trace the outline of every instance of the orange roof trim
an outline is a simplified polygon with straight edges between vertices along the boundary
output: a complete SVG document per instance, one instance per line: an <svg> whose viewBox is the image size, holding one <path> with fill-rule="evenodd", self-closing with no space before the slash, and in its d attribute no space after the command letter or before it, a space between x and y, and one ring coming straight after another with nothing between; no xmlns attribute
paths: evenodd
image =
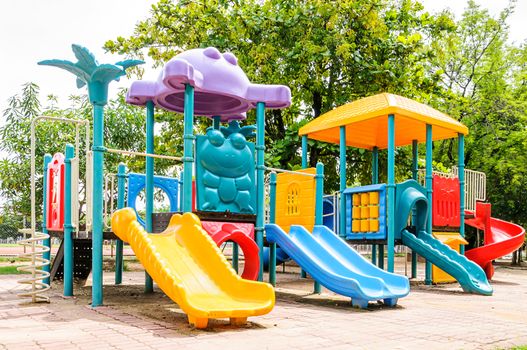
<svg viewBox="0 0 527 350"><path fill-rule="evenodd" d="M411 145L412 141L425 142L426 138L426 124L432 125L432 137L434 141L456 137L460 134L467 135L469 130L466 126L449 116L429 106L395 94L383 93L360 99L334 109L311 121L299 130L299 135L306 135L311 139L338 144L340 136L340 126L346 126L346 145L354 147L370 149L376 146L380 149L387 149L387 135L388 131L387 116L392 113L395 117L395 146Z"/></svg>

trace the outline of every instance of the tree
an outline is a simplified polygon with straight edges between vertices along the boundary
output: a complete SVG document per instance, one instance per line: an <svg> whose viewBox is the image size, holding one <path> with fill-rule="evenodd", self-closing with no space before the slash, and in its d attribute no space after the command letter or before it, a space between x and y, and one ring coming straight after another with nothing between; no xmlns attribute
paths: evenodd
<svg viewBox="0 0 527 350"><path fill-rule="evenodd" d="M488 199L493 205L494 216L513 221L523 225L527 225L527 213L524 207L524 189L527 185L527 131L525 83L526 64L525 45L517 47L507 44L508 27L506 21L513 9L513 2L506 7L497 18L491 17L487 10L483 9L473 1L469 1L466 9L455 31L437 41L434 46L438 53L434 62L436 74L440 74L443 89L433 101L442 109L454 116L468 126L470 133L466 140L466 166L471 169L482 171L487 174ZM448 165L455 165L457 149L455 142L449 140L439 144L435 151L435 158Z"/></svg>
<svg viewBox="0 0 527 350"><path fill-rule="evenodd" d="M29 184L30 166L30 125L32 120L40 115L87 120L92 124L91 109L86 95L70 97L71 106L63 109L55 107L56 97L50 96L45 107L39 102L38 86L32 83L24 85L21 95L12 96L9 100L9 106L3 113L6 122L0 129L1 139L0 150L6 152L8 156L0 160L0 195L7 201L3 211L23 215L27 217L30 215L30 188ZM109 101L105 123L105 142L108 147L143 152L145 148L145 120L143 110L125 103L124 98L125 91L121 91L116 99ZM64 152L65 143L75 143L75 127L69 124L50 122L38 123L36 130L36 166L37 174L36 189L37 219L42 211L42 177L43 157L45 153ZM125 162L130 171L144 172L145 163L143 157L130 157L112 154L107 154L105 158L105 173L117 173L118 162ZM80 177L85 178L84 156L85 142L81 129L80 148ZM171 164L166 162L156 162L156 172L162 174L171 170ZM84 199L85 187L79 187L81 204L85 204ZM158 147L155 152L160 152Z"/></svg>
<svg viewBox="0 0 527 350"><path fill-rule="evenodd" d="M194 1L174 1L160 0L152 9L150 18L137 24L134 35L128 38L119 37L106 43L105 48L112 52L142 57L145 53L154 59L155 65L159 66L181 51L196 47L216 46L219 50L234 52L251 81L287 85L292 89L293 103L290 109L269 111L266 116L268 163L274 166L287 167L299 166L299 139L296 132L300 124L350 100L380 92L396 92L411 97L421 98L433 92L436 87L437 76L426 74L426 62L432 52L425 39L449 29L451 25L447 17L442 15L435 17L423 12L420 3L408 0L321 1L317 0L219 1L206 0ZM328 190L337 188L336 161L338 147L310 142L310 165L314 166L317 160L326 163ZM370 162L366 151L348 150L349 183L369 181ZM167 130L180 128L180 119L168 123ZM249 114L249 122L254 121L254 114ZM408 173L409 167L403 165L404 173ZM180 141L180 135L172 138Z"/></svg>

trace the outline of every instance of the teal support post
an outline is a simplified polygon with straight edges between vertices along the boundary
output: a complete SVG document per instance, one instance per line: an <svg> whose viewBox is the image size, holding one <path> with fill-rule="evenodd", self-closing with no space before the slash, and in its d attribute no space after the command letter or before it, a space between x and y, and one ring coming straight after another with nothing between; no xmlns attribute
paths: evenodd
<svg viewBox="0 0 527 350"><path fill-rule="evenodd" d="M412 178L418 182L418 141L413 139L412 144ZM412 250L411 257L411 278L417 278L417 253ZM412 222L414 223L416 222L415 215L415 209L414 207L412 218Z"/></svg>
<svg viewBox="0 0 527 350"><path fill-rule="evenodd" d="M340 185L339 190L340 190L339 221L339 234L342 238L346 236L345 228L346 222L346 211L345 200L343 192L346 188L346 130L345 126L340 126L340 139L339 143L340 149L339 167L340 181Z"/></svg>
<svg viewBox="0 0 527 350"><path fill-rule="evenodd" d="M307 161L308 141L307 135L303 135L302 138L302 167L303 169L307 168Z"/></svg>
<svg viewBox="0 0 527 350"><path fill-rule="evenodd" d="M213 128L217 130L221 129L220 128L221 122L221 116L213 116Z"/></svg>
<svg viewBox="0 0 527 350"><path fill-rule="evenodd" d="M372 184L378 184L378 147L374 146L372 150ZM372 253L371 260L373 264L376 264L377 260L377 246L376 244L372 244Z"/></svg>
<svg viewBox="0 0 527 350"><path fill-rule="evenodd" d="M316 166L316 172L315 179L316 183L315 200L315 225L323 225L323 207L324 185L324 166L322 163L318 162ZM314 287L314 294L321 294L321 285L315 280Z"/></svg>
<svg viewBox="0 0 527 350"><path fill-rule="evenodd" d="M382 269L384 269L384 265L385 247L383 244L380 244L378 247L378 261L377 266Z"/></svg>
<svg viewBox="0 0 527 350"><path fill-rule="evenodd" d="M65 154L65 166L64 201L64 261L63 265L64 283L64 296L73 296L73 269L74 261L73 240L72 235L73 231L71 207L72 207L72 202L71 185L72 179L71 162L75 155L74 147L67 143Z"/></svg>
<svg viewBox="0 0 527 350"><path fill-rule="evenodd" d="M387 168L388 176L387 186L388 188L388 223L387 246L387 268L388 272L394 272L394 253L395 227L395 159L395 116L391 113L388 117L388 170Z"/></svg>
<svg viewBox="0 0 527 350"><path fill-rule="evenodd" d="M302 169L306 169L308 166L307 152L308 150L308 140L307 135L303 135L302 138ZM307 276L306 272L302 269L301 270L301 278L306 278Z"/></svg>
<svg viewBox="0 0 527 350"><path fill-rule="evenodd" d="M193 133L194 115L194 87L188 84L185 85L184 104L184 155L183 159L184 163L183 188L183 205L182 212L192 212L192 175L194 159L193 155L194 151L194 141L195 137Z"/></svg>
<svg viewBox="0 0 527 350"><path fill-rule="evenodd" d="M102 278L103 250L103 205L104 143L103 135L104 127L104 105L100 104L93 104L93 141L92 145L93 153L93 192L92 197L93 203L92 218L92 307L103 305L103 282Z"/></svg>
<svg viewBox="0 0 527 350"><path fill-rule="evenodd" d="M146 232L153 233L152 217L153 211L154 187L154 158L146 156L145 186L145 200L146 204L145 223ZM146 154L154 154L154 105L153 101L147 101L146 106ZM145 293L153 293L153 281L150 275L145 270L145 287L144 289Z"/></svg>
<svg viewBox="0 0 527 350"><path fill-rule="evenodd" d="M125 207L126 177L127 179L126 171L126 167L122 162L118 166L117 179L118 185L118 189L117 208L120 209ZM123 240L117 239L116 243L115 280L115 284L118 285L122 283L123 263Z"/></svg>
<svg viewBox="0 0 527 350"><path fill-rule="evenodd" d="M460 133L458 135L458 173L460 197L460 236L465 237L465 184L465 177L464 171L465 167L464 152L464 135ZM465 246L460 244L460 253L464 255L465 251Z"/></svg>
<svg viewBox="0 0 527 350"><path fill-rule="evenodd" d="M265 170L264 161L265 139L265 104L262 102L258 102L256 106L256 113L257 133L255 150L256 148L256 158L257 166L256 164L257 200L257 210L255 234L256 242L259 248L259 252L263 252L264 218L264 182ZM263 254L260 253L260 264L258 277L258 281L263 281Z"/></svg>
<svg viewBox="0 0 527 350"><path fill-rule="evenodd" d="M183 210L183 194L182 196L183 190L183 185L184 181L183 180L184 176L183 173L180 173L180 177L178 181L178 188L179 202L178 209L181 213Z"/></svg>
<svg viewBox="0 0 527 350"><path fill-rule="evenodd" d="M233 242L232 243L232 266L237 273L238 273L239 269L239 247L237 243Z"/></svg>
<svg viewBox="0 0 527 350"><path fill-rule="evenodd" d="M47 180L48 164L52 161L52 156L49 154L44 154L43 177L43 203L42 226L42 233L48 234L47 225L46 227L47 217L47 212L46 208L47 198ZM50 261L50 264L43 267L43 271L50 272L51 258L51 253L49 249L47 252L43 253L43 258ZM43 245L50 249L51 249L51 241L49 237L43 241ZM50 277L46 277L43 282L49 285L50 283Z"/></svg>
<svg viewBox="0 0 527 350"><path fill-rule="evenodd" d="M277 175L274 171L270 175L270 217L269 219L270 223L275 223L276 215L276 193ZM269 283L274 286L276 286L276 243L270 243L269 255Z"/></svg>
<svg viewBox="0 0 527 350"><path fill-rule="evenodd" d="M432 171L432 156L433 158L432 150L432 125L427 124L426 129L426 183L427 197L429 209L427 220L427 230L428 234L432 234L432 194L433 196L432 183L433 178ZM425 285L432 285L431 273L432 269L431 263L427 260L425 264Z"/></svg>

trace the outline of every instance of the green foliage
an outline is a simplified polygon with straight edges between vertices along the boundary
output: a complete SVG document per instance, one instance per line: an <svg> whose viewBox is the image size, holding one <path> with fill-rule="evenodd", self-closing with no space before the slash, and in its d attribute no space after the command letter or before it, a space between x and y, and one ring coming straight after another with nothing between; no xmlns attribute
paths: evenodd
<svg viewBox="0 0 527 350"><path fill-rule="evenodd" d="M150 18L137 24L134 35L128 38L119 37L104 44L108 51L140 56L146 53L159 66L181 51L196 47L214 46L223 51L230 51L236 54L240 64L253 82L283 84L292 88L293 106L285 110L273 110L266 113L266 141L269 165L294 168L300 165L299 148L300 142L296 132L302 123L350 100L384 91L395 92L411 97L426 97L436 89L437 76L426 74L431 48L426 39L450 29L452 25L447 16L441 15L436 17L422 12L422 6L417 2L408 0L318 1L312 0L222 1L220 6L213 0L175 2L162 0L153 6ZM328 178L327 191L336 190L336 184L338 146L310 142L310 166L315 166L317 161L325 162ZM370 161L368 152L349 149L349 183L369 182ZM181 118L170 119L162 133L168 131L172 141L181 146ZM406 164L401 163L403 173L407 174ZM249 122L254 121L254 113L249 113Z"/></svg>

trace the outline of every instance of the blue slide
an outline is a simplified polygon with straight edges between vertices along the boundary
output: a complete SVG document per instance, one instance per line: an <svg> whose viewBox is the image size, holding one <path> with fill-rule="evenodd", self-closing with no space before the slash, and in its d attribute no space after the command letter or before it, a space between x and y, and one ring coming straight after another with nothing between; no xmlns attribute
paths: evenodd
<svg viewBox="0 0 527 350"><path fill-rule="evenodd" d="M312 234L302 226L293 225L289 234L285 233L277 224L266 224L267 242L276 243L314 279L322 285L336 293L350 297L354 306L366 308L369 301L383 300L386 305L395 306L398 299L407 295L410 289L407 277L387 272L372 264L325 226L315 226Z"/></svg>

